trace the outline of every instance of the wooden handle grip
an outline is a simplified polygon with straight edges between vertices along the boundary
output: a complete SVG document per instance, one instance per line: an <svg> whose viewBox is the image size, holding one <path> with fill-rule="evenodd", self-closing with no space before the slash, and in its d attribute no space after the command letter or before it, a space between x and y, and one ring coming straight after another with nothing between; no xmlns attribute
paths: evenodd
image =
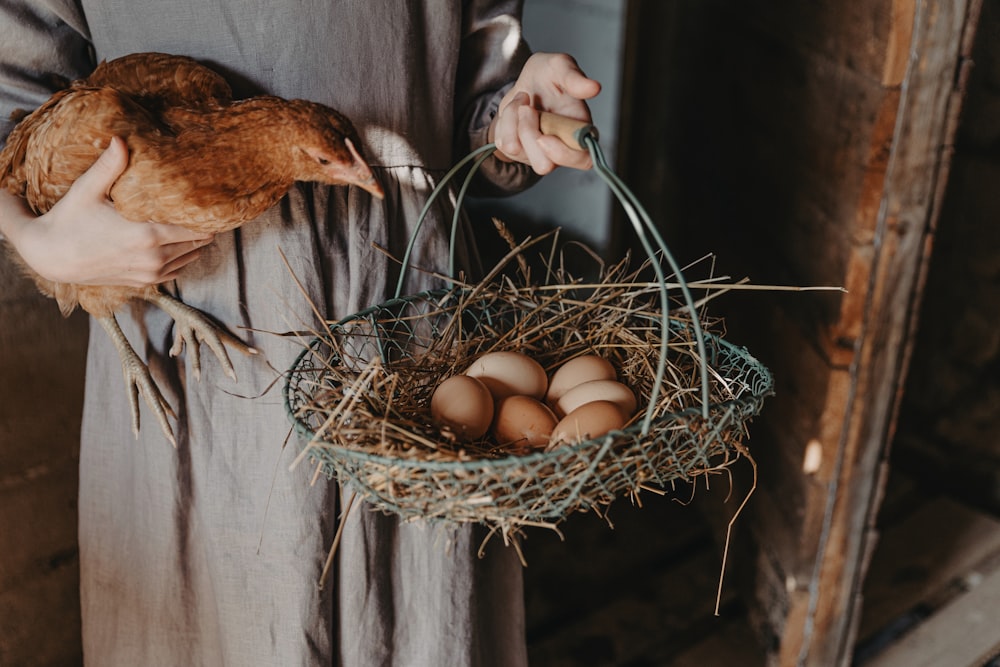
<svg viewBox="0 0 1000 667"><path fill-rule="evenodd" d="M540 128L543 134L555 136L562 140L568 146L577 150L588 150L583 142L584 136L591 135L597 140L598 136L597 129L592 124L549 112L544 111L540 113Z"/></svg>

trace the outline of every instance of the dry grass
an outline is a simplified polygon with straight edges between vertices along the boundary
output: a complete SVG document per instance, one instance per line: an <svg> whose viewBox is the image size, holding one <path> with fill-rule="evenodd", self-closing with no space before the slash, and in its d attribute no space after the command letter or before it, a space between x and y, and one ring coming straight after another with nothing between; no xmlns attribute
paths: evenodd
<svg viewBox="0 0 1000 667"><path fill-rule="evenodd" d="M599 510L617 497L651 488L669 488L674 482L725 469L748 452L742 444L746 426L772 388L769 373L745 353L721 342L721 323L707 319L703 311L672 304L665 356L661 352L663 308L658 283L643 281L645 266L630 270L628 258L615 265L599 267L599 279L585 283L568 274L556 233L517 244L500 224L500 233L512 250L484 280L388 302L335 325L314 340L291 371L285 395L299 431L310 440L298 460L314 460L318 472L339 478L377 507L407 518L483 523L506 536L526 525L554 526L573 511ZM609 359L638 398L641 408L624 429L593 440L520 455L488 437L465 443L435 424L429 412L430 396L440 380L465 370L479 354L514 349L535 358L548 372L572 357L593 352ZM708 406L702 396L702 360L693 334L697 323L707 334ZM532 262L527 255L541 246L544 251Z"/></svg>

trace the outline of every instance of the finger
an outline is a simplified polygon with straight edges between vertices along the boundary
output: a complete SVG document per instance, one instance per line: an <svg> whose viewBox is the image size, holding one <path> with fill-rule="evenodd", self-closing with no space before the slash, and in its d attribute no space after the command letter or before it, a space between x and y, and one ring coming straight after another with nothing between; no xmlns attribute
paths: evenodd
<svg viewBox="0 0 1000 667"><path fill-rule="evenodd" d="M568 146L560 139L550 136L541 136L538 141L538 145L554 165L584 170L590 169L592 164L589 152L573 149Z"/></svg>
<svg viewBox="0 0 1000 667"><path fill-rule="evenodd" d="M106 198L112 186L127 166L128 160L128 152L124 141L119 137L112 137L108 147L101 154L91 167L78 178L74 186L81 188L102 198Z"/></svg>
<svg viewBox="0 0 1000 667"><path fill-rule="evenodd" d="M205 245L214 239L214 234L208 232L192 229L179 225L150 222L147 231L151 232L159 245L167 245L177 243L186 243L194 241L202 242L201 245Z"/></svg>
<svg viewBox="0 0 1000 667"><path fill-rule="evenodd" d="M590 99L600 93L601 84L597 81L586 76L574 58L566 53L551 54L547 61L550 73L551 80L560 91L578 100Z"/></svg>
<svg viewBox="0 0 1000 667"><path fill-rule="evenodd" d="M567 70L561 84L566 93L575 98L581 100L585 100L590 99L598 95L601 91L601 84L597 81L588 77L578 68L574 68Z"/></svg>
<svg viewBox="0 0 1000 667"><path fill-rule="evenodd" d="M518 109L530 105L530 97L527 93L521 92L513 96L506 104L502 103L495 120L494 131L494 141L500 154L497 156L501 159L509 158L516 161L520 160L524 153L518 134Z"/></svg>
<svg viewBox="0 0 1000 667"><path fill-rule="evenodd" d="M185 267L196 260L200 258L203 252L203 246L200 245L175 257L163 265L159 273L152 282L152 284L158 284L171 281L177 278ZM190 246L190 242L186 245Z"/></svg>
<svg viewBox="0 0 1000 667"><path fill-rule="evenodd" d="M538 174L543 175L550 173L556 166L541 147L539 141L542 137L538 111L532 107L526 105L517 108L518 122L518 137L527 161Z"/></svg>
<svg viewBox="0 0 1000 667"><path fill-rule="evenodd" d="M116 273L115 284L134 287L143 287L163 283L175 279L183 268L200 257L207 242L201 239L155 246L145 251L133 254L127 265Z"/></svg>

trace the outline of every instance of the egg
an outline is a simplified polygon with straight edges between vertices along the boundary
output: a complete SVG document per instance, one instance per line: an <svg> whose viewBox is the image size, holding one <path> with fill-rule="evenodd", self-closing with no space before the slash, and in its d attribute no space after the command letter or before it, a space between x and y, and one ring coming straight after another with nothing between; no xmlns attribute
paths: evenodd
<svg viewBox="0 0 1000 667"><path fill-rule="evenodd" d="M487 433L494 417L494 400L486 385L477 379L464 375L455 375L446 379L437 386L432 394L430 407L432 416L438 424L450 428L460 439L473 440L481 437Z"/></svg>
<svg viewBox="0 0 1000 667"><path fill-rule="evenodd" d="M617 404L625 415L632 415L636 409L637 401L632 391L622 383L614 380L592 380L575 386L564 393L555 404L554 408L557 415L562 416L567 415L580 406L593 401L600 400L612 401Z"/></svg>
<svg viewBox="0 0 1000 667"><path fill-rule="evenodd" d="M548 384L547 374L540 363L523 353L512 351L489 352L477 358L465 372L465 375L479 379L488 387L494 398L498 400L513 395L522 395L540 399L544 397Z"/></svg>
<svg viewBox="0 0 1000 667"><path fill-rule="evenodd" d="M617 380L617 374L611 362L599 355L589 354L570 359L557 368L550 380L546 396L546 401L550 406L555 405L565 392L574 387L588 381L597 380Z"/></svg>
<svg viewBox="0 0 1000 667"><path fill-rule="evenodd" d="M503 398L496 403L492 432L499 445L507 447L516 452L523 453L547 445L557 421L552 411L538 399L523 395L514 395Z"/></svg>
<svg viewBox="0 0 1000 667"><path fill-rule="evenodd" d="M621 429L628 419L615 402L604 400L596 400L582 405L573 410L557 423L552 433L551 440L552 445L562 442L574 443L589 439L599 438L611 431Z"/></svg>

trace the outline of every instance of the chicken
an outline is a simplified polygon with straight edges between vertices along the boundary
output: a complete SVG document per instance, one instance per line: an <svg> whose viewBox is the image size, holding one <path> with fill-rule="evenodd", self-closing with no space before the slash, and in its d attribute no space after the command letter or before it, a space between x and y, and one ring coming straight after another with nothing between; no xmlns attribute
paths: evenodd
<svg viewBox="0 0 1000 667"><path fill-rule="evenodd" d="M296 180L333 185L355 185L381 199L383 191L356 148L357 134L347 118L329 107L307 101L265 96L234 100L226 79L190 58L158 53L139 53L101 63L89 77L71 83L17 123L0 154L0 185L24 199L38 215L50 210L117 135L125 140L130 152L129 164L108 193L117 211L126 219L174 224L200 231L223 233L252 220L282 198ZM200 312L154 286L145 288L56 284L41 277L19 262L44 294L55 298L66 316L77 306L93 315L110 336L120 354L131 409L133 432L139 434L139 394L152 410L168 440L177 445L168 418L175 415L150 373L127 340L115 318L115 311L132 299L142 299L165 310L176 322L175 341L169 353L175 357L187 346L196 378L200 373L199 343L206 342L229 377L236 377L226 346L247 354L255 351Z"/></svg>

